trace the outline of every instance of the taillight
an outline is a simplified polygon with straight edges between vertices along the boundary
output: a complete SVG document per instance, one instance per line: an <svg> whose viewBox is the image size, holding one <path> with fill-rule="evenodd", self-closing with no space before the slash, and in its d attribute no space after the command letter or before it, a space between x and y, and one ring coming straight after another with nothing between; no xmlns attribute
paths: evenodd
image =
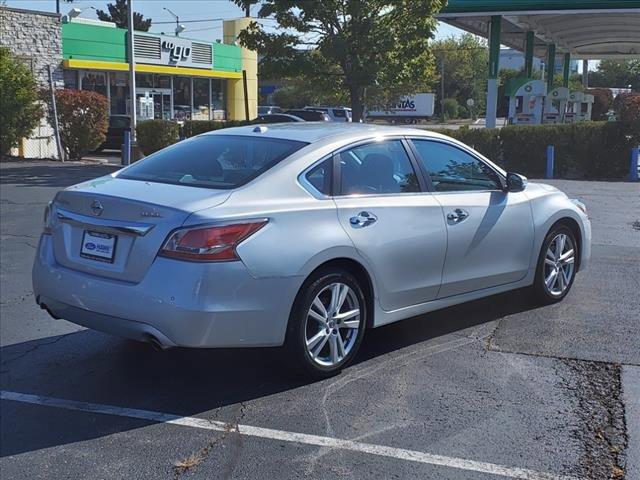
<svg viewBox="0 0 640 480"><path fill-rule="evenodd" d="M267 220L255 221L216 226L201 226L181 229L173 232L165 242L159 253L162 256L185 260L207 262L232 261L240 260L235 249L241 242L256 232L266 224Z"/></svg>

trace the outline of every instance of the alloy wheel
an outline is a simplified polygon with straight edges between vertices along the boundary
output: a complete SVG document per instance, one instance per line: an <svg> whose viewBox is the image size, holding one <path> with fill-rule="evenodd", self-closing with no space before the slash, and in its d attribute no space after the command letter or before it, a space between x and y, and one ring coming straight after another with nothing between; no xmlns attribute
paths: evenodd
<svg viewBox="0 0 640 480"><path fill-rule="evenodd" d="M574 274L575 268L575 248L574 243L570 236L560 233L553 238L549 245L545 255L544 272L544 280L546 289L552 296L559 297L566 291L570 284Z"/></svg>
<svg viewBox="0 0 640 480"><path fill-rule="evenodd" d="M333 367L343 361L351 351L356 343L361 325L361 307L355 291L345 284L337 282L326 286L317 294L308 311L305 324L305 338L307 351L311 359L316 363L324 367Z"/></svg>

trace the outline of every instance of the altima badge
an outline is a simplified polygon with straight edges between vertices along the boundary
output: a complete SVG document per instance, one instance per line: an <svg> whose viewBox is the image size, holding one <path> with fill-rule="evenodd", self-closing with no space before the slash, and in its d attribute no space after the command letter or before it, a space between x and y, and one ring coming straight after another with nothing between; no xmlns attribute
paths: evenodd
<svg viewBox="0 0 640 480"><path fill-rule="evenodd" d="M145 211L141 212L141 214L142 217L152 217L157 218L161 217L160 213L152 211L150 212Z"/></svg>

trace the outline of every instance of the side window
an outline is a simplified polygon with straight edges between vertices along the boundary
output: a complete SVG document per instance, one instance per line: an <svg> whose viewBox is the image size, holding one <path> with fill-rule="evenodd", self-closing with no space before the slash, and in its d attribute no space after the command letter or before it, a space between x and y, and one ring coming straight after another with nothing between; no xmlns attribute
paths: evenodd
<svg viewBox="0 0 640 480"><path fill-rule="evenodd" d="M341 195L362 194L394 194L420 191L417 177L409 158L400 140L388 140L355 147L339 154L340 164L340 185L337 193Z"/></svg>
<svg viewBox="0 0 640 480"><path fill-rule="evenodd" d="M322 162L307 173L305 177L308 182L319 192L325 195L331 195L331 188L332 166L333 162L331 156L330 158Z"/></svg>
<svg viewBox="0 0 640 480"><path fill-rule="evenodd" d="M439 192L452 191L491 190L501 190L501 183L497 174L484 163L460 149L453 146L438 142L414 139L413 141L420 158L430 177L435 191Z"/></svg>

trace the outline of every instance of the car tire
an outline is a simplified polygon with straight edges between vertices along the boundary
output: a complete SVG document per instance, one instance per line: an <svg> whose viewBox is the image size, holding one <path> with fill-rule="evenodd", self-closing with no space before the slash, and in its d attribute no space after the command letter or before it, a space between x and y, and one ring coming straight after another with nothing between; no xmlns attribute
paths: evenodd
<svg viewBox="0 0 640 480"><path fill-rule="evenodd" d="M366 326L368 312L366 299L358 280L350 272L340 269L328 269L314 273L305 281L296 298L290 315L287 334L286 346L293 365L307 375L317 378L326 378L336 374L353 361L363 339Z"/></svg>
<svg viewBox="0 0 640 480"><path fill-rule="evenodd" d="M533 292L537 301L544 305L559 302L569 293L575 279L579 254L579 246L573 231L565 225L559 224L551 228L544 240L538 260L533 288Z"/></svg>

